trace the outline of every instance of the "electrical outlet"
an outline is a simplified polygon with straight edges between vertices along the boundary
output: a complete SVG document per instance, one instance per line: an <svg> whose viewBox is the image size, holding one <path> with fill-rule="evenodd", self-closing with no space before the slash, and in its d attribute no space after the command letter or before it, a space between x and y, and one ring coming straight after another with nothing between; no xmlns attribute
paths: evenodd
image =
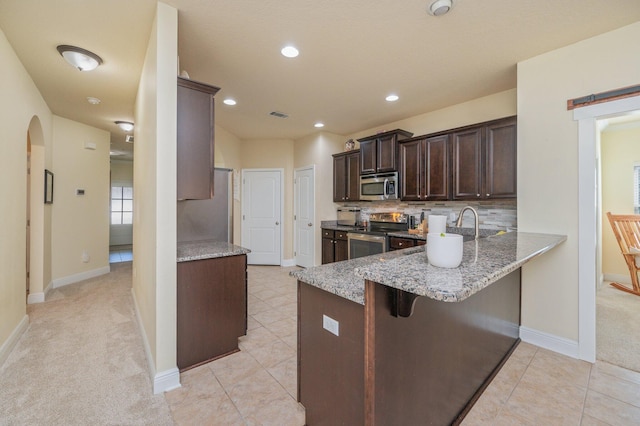
<svg viewBox="0 0 640 426"><path fill-rule="evenodd" d="M82 254L81 259L83 263L88 263L90 261L90 257L88 252L85 250L83 250Z"/></svg>
<svg viewBox="0 0 640 426"><path fill-rule="evenodd" d="M325 315L323 315L323 328L335 335L339 337L339 322Z"/></svg>

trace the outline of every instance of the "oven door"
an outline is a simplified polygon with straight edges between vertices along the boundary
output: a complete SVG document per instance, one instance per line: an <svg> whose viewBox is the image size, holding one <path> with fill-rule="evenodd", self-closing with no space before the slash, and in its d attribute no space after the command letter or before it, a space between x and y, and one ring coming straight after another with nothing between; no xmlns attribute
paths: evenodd
<svg viewBox="0 0 640 426"><path fill-rule="evenodd" d="M353 259L367 256L387 252L387 238L383 235L376 235L356 233L347 233L348 245L348 258Z"/></svg>

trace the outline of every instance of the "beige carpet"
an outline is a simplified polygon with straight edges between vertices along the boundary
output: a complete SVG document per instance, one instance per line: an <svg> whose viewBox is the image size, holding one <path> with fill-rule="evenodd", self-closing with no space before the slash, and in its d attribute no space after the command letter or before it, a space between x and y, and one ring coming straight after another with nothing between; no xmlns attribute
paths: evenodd
<svg viewBox="0 0 640 426"><path fill-rule="evenodd" d="M0 369L0 425L173 425L169 408L163 395L153 395L142 341L135 317L131 293L131 262L111 265L112 273L54 290L45 303L29 306L30 325L5 363Z"/></svg>
<svg viewBox="0 0 640 426"><path fill-rule="evenodd" d="M596 355L597 359L632 370L640 372L640 297L615 289L606 282L602 289L597 291L596 302L596 319L597 323L596 346Z"/></svg>

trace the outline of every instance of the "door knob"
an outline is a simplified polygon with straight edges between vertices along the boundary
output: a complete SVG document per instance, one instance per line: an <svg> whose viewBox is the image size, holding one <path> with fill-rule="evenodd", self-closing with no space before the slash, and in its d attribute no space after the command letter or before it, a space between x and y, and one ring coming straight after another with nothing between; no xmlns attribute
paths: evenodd
<svg viewBox="0 0 640 426"><path fill-rule="evenodd" d="M276 221L275 224L277 227L279 225L279 221Z"/></svg>
<svg viewBox="0 0 640 426"><path fill-rule="evenodd" d="M311 227L312 225L312 223L308 223L308 226Z"/></svg>

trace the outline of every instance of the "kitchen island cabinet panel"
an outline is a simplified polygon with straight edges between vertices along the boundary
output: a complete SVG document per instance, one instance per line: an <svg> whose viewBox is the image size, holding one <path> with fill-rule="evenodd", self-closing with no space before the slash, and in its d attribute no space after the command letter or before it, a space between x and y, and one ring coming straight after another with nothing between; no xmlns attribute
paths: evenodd
<svg viewBox="0 0 640 426"><path fill-rule="evenodd" d="M366 317L372 319L374 333L369 340L365 362L370 371L366 412L371 413L365 424L385 425L452 424L459 416L463 416L499 369L519 341L520 307L520 270L518 269L480 292L461 302L451 303L434 300L427 297L418 297L409 317L395 316L393 306L400 299L396 289L368 281L366 285ZM414 403L407 401L408 395Z"/></svg>
<svg viewBox="0 0 640 426"><path fill-rule="evenodd" d="M305 408L307 426L328 425L364 425L364 306L298 281L298 307L299 311L298 324L298 400ZM323 328L323 318L324 314L339 323L338 336Z"/></svg>
<svg viewBox="0 0 640 426"><path fill-rule="evenodd" d="M182 262L177 263L177 367L182 371L231 353L238 351L238 338L246 334L247 324L247 276L246 255L231 256Z"/></svg>

